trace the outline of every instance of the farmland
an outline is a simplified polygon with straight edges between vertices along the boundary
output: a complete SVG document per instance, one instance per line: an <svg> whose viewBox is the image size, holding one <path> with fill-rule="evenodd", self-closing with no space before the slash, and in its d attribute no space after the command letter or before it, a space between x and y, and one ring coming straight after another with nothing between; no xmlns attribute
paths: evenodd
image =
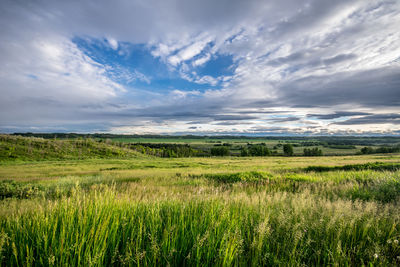
<svg viewBox="0 0 400 267"><path fill-rule="evenodd" d="M2 136L0 171L0 242L1 264L5 266L21 265L26 266L58 265L87 266L131 265L216 266L260 266L265 265L300 266L318 265L395 266L400 264L400 155L396 153L327 156L327 149L322 157L302 157L300 147L295 147L294 156L273 155L262 157L245 157L234 155L222 157L175 157L165 158L138 152L123 144L139 143L139 139L102 141L82 139L45 139L29 137ZM194 146L213 146L220 143L245 144L249 142L265 143L270 148L287 140L223 139L179 141ZM385 145L380 141L370 146L375 148ZM167 140L160 138L152 143L167 143ZM151 143L148 138L140 143ZM358 151L364 145L355 145Z"/></svg>

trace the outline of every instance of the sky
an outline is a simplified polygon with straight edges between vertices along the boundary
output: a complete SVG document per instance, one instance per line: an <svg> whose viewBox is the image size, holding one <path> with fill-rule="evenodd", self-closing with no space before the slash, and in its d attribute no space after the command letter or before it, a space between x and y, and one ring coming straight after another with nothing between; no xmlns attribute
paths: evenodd
<svg viewBox="0 0 400 267"><path fill-rule="evenodd" d="M133 134L270 135L400 135L400 0L281 0L277 1L239 0L68 0L1 0L0 6L0 132L64 132Z"/></svg>

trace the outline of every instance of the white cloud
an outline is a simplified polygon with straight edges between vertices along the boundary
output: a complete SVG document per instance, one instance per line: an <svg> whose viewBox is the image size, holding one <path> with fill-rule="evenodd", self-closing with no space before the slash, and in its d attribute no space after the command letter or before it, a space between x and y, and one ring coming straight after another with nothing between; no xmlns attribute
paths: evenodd
<svg viewBox="0 0 400 267"><path fill-rule="evenodd" d="M171 91L170 94L174 99L178 99L185 98L189 96L198 96L202 94L200 92L195 90L189 91L183 91L175 89L176 90Z"/></svg>
<svg viewBox="0 0 400 267"><path fill-rule="evenodd" d="M213 86L217 85L219 81L219 80L215 78L208 75L204 75L206 76L198 77L194 82L201 84L209 84Z"/></svg>
<svg viewBox="0 0 400 267"><path fill-rule="evenodd" d="M179 50L176 54L170 56L166 53L171 52L176 50L172 49L168 49L165 45L160 45L158 50L152 53L154 54L152 55L161 56L168 56L168 63L169 62L171 65L176 66L182 62L190 60L200 54L211 40L209 37L206 38L202 40L196 41Z"/></svg>
<svg viewBox="0 0 400 267"><path fill-rule="evenodd" d="M207 42L203 41L201 42L197 42L184 49L179 52L179 56L182 61L190 60L191 59L202 52L204 48L207 44Z"/></svg>
<svg viewBox="0 0 400 267"><path fill-rule="evenodd" d="M94 61L77 48L75 44L64 38L58 38L51 40L44 40L39 38L23 45L13 45L3 41L0 47L8 52L7 57L3 59L3 63L0 67L0 83L1 93L6 96L0 99L2 110L7 110L0 118L4 122L39 120L48 117L66 117L62 112L69 112L75 108L84 105L97 104L112 100L119 94L125 92L124 88L107 77L105 67Z"/></svg>
<svg viewBox="0 0 400 267"><path fill-rule="evenodd" d="M193 61L192 65L195 67L201 66L203 65L210 60L211 57L210 54L207 54L203 57L199 58L194 61Z"/></svg>
<svg viewBox="0 0 400 267"><path fill-rule="evenodd" d="M109 44L113 50L117 50L119 46L118 43L118 41L112 38L107 38L107 40Z"/></svg>

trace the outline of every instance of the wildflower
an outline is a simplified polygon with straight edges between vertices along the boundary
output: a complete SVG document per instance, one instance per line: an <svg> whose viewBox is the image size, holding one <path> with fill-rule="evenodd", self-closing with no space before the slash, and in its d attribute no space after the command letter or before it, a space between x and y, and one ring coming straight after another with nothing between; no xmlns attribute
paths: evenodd
<svg viewBox="0 0 400 267"><path fill-rule="evenodd" d="M396 239L395 241L394 239L394 243L397 244L400 242Z"/></svg>
<svg viewBox="0 0 400 267"><path fill-rule="evenodd" d="M378 254L376 252L374 255L375 260L376 259L378 258Z"/></svg>
<svg viewBox="0 0 400 267"><path fill-rule="evenodd" d="M390 244L393 242L391 240L387 240L387 243Z"/></svg>

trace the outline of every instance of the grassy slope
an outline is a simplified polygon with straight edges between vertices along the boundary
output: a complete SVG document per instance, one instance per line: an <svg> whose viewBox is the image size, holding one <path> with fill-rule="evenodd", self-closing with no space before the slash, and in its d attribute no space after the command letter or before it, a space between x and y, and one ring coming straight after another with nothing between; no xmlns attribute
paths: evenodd
<svg viewBox="0 0 400 267"><path fill-rule="evenodd" d="M142 155L134 151L116 146L111 144L97 142L91 139L60 140L46 139L31 137L25 137L6 135L0 135L0 161L27 160L37 161L38 160L65 159L78 159L101 158L125 158L141 156Z"/></svg>

